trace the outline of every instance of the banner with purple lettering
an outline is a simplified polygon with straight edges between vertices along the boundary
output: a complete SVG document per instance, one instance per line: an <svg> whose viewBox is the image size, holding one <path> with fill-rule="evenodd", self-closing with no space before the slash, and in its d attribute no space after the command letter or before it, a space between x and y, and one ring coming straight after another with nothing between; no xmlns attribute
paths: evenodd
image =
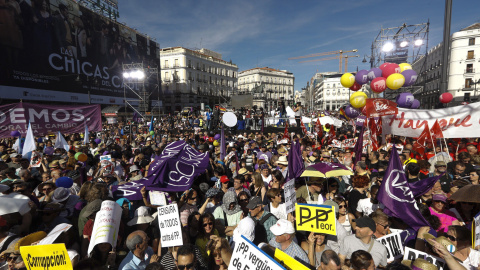
<svg viewBox="0 0 480 270"><path fill-rule="evenodd" d="M153 190L173 192L181 192L190 188L195 178L206 171L209 163L209 157L208 153L201 153L193 148L183 140L171 143L165 148L160 156L151 164L146 177L140 180L126 183L127 184L112 187L113 193L115 197L124 197L130 200L142 200L140 190L145 186L147 190Z"/></svg>
<svg viewBox="0 0 480 270"><path fill-rule="evenodd" d="M24 103L7 104L0 107L0 138L11 137L10 133L16 130L20 132L24 137L27 132L29 122L32 123L33 136L44 136L48 134L54 134L59 131L62 133L83 133L85 130L84 122L90 131L102 131L102 119L100 105L71 106L36 104Z"/></svg>
<svg viewBox="0 0 480 270"><path fill-rule="evenodd" d="M75 106L35 104L27 103L16 103L0 106L0 138L11 137L11 131L18 131L25 136L30 121L34 136L42 136L59 132L66 134L77 133L83 133L85 129L84 122L88 127L89 131L102 131L101 113L101 109L100 105L95 105Z"/></svg>

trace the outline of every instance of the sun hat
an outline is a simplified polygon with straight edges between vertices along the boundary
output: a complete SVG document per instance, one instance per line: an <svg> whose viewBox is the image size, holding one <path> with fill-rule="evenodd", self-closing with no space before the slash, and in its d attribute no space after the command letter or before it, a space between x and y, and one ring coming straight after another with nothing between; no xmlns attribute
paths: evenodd
<svg viewBox="0 0 480 270"><path fill-rule="evenodd" d="M86 205L81 216L83 218L87 218L93 214L94 213L100 211L101 207L102 201L101 199L97 199L91 202Z"/></svg>
<svg viewBox="0 0 480 270"><path fill-rule="evenodd" d="M414 270L438 270L438 267L422 258L418 258L413 261L413 264L411 260L404 260L401 262L402 264L407 266Z"/></svg>
<svg viewBox="0 0 480 270"><path fill-rule="evenodd" d="M288 161L286 156L280 156L277 162L277 164L288 165Z"/></svg>
<svg viewBox="0 0 480 270"><path fill-rule="evenodd" d="M140 206L139 208L135 210L134 218L127 223L128 226L134 226L132 225L151 223L154 219L155 218L151 216L149 212L149 208L145 206Z"/></svg>
<svg viewBox="0 0 480 270"><path fill-rule="evenodd" d="M62 202L66 200L70 197L70 190L66 188L62 187L57 187L59 188L56 188L52 197L52 202Z"/></svg>

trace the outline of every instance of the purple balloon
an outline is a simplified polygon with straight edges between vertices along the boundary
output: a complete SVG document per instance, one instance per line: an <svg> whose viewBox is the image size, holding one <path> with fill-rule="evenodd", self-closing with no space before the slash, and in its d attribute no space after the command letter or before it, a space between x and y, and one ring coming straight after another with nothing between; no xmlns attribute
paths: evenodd
<svg viewBox="0 0 480 270"><path fill-rule="evenodd" d="M97 138L93 141L97 144L100 144L101 143L101 139L99 138Z"/></svg>
<svg viewBox="0 0 480 270"><path fill-rule="evenodd" d="M20 137L21 136L20 132L15 130L16 131L12 131L11 134L12 137Z"/></svg>
<svg viewBox="0 0 480 270"><path fill-rule="evenodd" d="M372 81L374 79L382 76L382 70L379 68L373 67L375 68L370 69L368 72L367 76L369 81Z"/></svg>
<svg viewBox="0 0 480 270"><path fill-rule="evenodd" d="M406 69L408 70L404 70L401 74L405 77L405 82L403 86L403 87L407 87L413 85L415 82L418 76L416 72L412 69Z"/></svg>
<svg viewBox="0 0 480 270"><path fill-rule="evenodd" d="M410 108L413 109L418 109L420 106L420 101L416 99L412 102L412 104Z"/></svg>
<svg viewBox="0 0 480 270"><path fill-rule="evenodd" d="M366 70L359 70L355 76L355 80L358 84L362 85L368 82L368 76L367 78L368 71Z"/></svg>
<svg viewBox="0 0 480 270"><path fill-rule="evenodd" d="M396 98L396 102L399 107L404 108L410 108L415 98L414 98L413 94L407 92L405 93L400 93Z"/></svg>
<svg viewBox="0 0 480 270"><path fill-rule="evenodd" d="M345 109L345 113L347 117L351 118L355 118L359 116L360 115L360 111L359 111L353 107L349 105L347 105Z"/></svg>
<svg viewBox="0 0 480 270"><path fill-rule="evenodd" d="M216 134L214 137L214 140L219 140L221 136L220 134Z"/></svg>

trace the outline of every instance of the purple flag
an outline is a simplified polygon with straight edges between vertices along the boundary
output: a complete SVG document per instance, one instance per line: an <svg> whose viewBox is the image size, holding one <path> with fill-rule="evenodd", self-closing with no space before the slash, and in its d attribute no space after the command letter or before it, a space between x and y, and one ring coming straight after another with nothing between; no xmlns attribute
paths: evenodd
<svg viewBox="0 0 480 270"><path fill-rule="evenodd" d="M361 160L361 158L363 150L363 138L365 127L365 125L363 125L358 138L354 148L355 158L354 166L357 162Z"/></svg>
<svg viewBox="0 0 480 270"><path fill-rule="evenodd" d="M300 143L297 141L293 141L291 147L288 157L288 174L286 180L297 178L302 174L305 168L301 154Z"/></svg>
<svg viewBox="0 0 480 270"><path fill-rule="evenodd" d="M189 145L184 141L177 141L167 145L159 158L153 161L150 166L146 177L140 180L126 183L127 184L112 187L113 194L117 198L126 198L130 200L142 200L140 190L145 186L147 190L153 190L173 192L181 192L190 188L195 178L206 171L209 163L209 157L208 153L200 153Z"/></svg>
<svg viewBox="0 0 480 270"><path fill-rule="evenodd" d="M397 151L395 147L393 147L391 153L389 164L377 195L377 199L385 206L384 213L401 219L408 225L417 231L421 227L426 226L430 226L429 224L421 214L418 209L413 193L409 186Z"/></svg>
<svg viewBox="0 0 480 270"><path fill-rule="evenodd" d="M424 194L428 191L432 189L435 184L439 179L441 177L445 174L443 172L441 175L437 176L430 177L413 183L409 183L409 186L412 192L414 197L416 198L423 195Z"/></svg>
<svg viewBox="0 0 480 270"><path fill-rule="evenodd" d="M223 162L226 156L226 144L224 132L224 125L222 122L221 126L221 130L220 147L220 158L222 162Z"/></svg>

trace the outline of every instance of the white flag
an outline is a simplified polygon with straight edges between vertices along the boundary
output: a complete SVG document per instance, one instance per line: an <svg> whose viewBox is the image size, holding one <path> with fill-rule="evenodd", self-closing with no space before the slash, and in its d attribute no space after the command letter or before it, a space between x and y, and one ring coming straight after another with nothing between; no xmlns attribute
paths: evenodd
<svg viewBox="0 0 480 270"><path fill-rule="evenodd" d="M30 123L29 122L27 133L22 151L23 158L27 158L29 153L30 153L35 150L36 150L35 140L33 135L33 131Z"/></svg>
<svg viewBox="0 0 480 270"><path fill-rule="evenodd" d="M85 126L84 141L84 145L88 145L89 139L89 132L87 124L85 122Z"/></svg>
<svg viewBox="0 0 480 270"><path fill-rule="evenodd" d="M12 147L12 150L13 148L16 152L21 154L22 153L22 149L20 148L21 144L20 140L21 138L20 136L16 141Z"/></svg>
<svg viewBox="0 0 480 270"><path fill-rule="evenodd" d="M60 132L57 132L56 140L55 143L54 148L63 148L67 151L69 151L69 146L67 142Z"/></svg>

